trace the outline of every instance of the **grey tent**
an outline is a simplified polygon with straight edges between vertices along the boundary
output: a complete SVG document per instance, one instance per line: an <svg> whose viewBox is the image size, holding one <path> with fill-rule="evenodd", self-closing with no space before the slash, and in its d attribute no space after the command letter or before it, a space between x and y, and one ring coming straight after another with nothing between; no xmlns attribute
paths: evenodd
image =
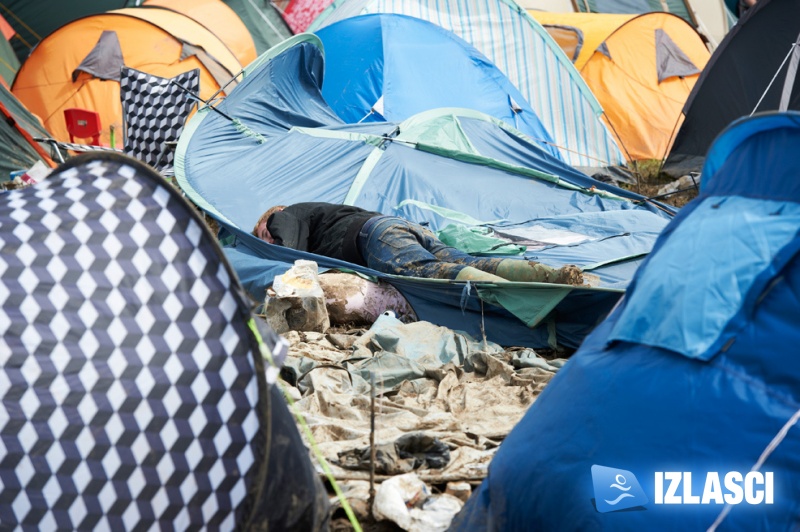
<svg viewBox="0 0 800 532"><path fill-rule="evenodd" d="M685 117L662 169L670 175L677 176L699 171L712 141L731 123L737 119L758 112L774 110L800 110L800 87L795 81L800 54L800 46L795 46L800 38L800 3L795 0L759 0L755 6L748 10L715 51L686 101L683 111Z"/></svg>
<svg viewBox="0 0 800 532"><path fill-rule="evenodd" d="M276 386L267 386L261 338L270 338L271 331L253 317L240 285L212 235L194 210L174 188L143 164L119 154L77 156L39 185L0 194L0 448L0 520L3 530L281 529L318 530L326 526L327 502L300 436Z"/></svg>

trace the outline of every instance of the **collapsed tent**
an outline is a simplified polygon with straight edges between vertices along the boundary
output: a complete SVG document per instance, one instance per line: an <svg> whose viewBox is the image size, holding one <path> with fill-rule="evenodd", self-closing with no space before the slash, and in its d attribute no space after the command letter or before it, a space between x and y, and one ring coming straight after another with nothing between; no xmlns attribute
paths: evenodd
<svg viewBox="0 0 800 532"><path fill-rule="evenodd" d="M677 134L671 150L662 170L676 177L700 170L706 153L715 137L736 119L757 112L772 110L800 110L800 84L795 83L800 47L795 44L800 38L800 3L790 0L759 0L755 7L749 9L716 50L687 100L683 110L685 118ZM789 61L790 53L795 57Z"/></svg>
<svg viewBox="0 0 800 532"><path fill-rule="evenodd" d="M679 17L666 13L649 13L641 15L614 15L578 13L558 14L530 11L532 15L543 25L572 60L603 107L606 119L620 146L631 161L654 159L662 160L666 154L681 116L681 109L710 55L700 35L687 23Z"/></svg>
<svg viewBox="0 0 800 532"><path fill-rule="evenodd" d="M46 149L34 140L34 138L46 138L51 135L43 128L38 118L31 114L8 89L0 85L0 182L8 179L11 172L30 169L38 160L53 168L54 164Z"/></svg>
<svg viewBox="0 0 800 532"><path fill-rule="evenodd" d="M800 413L800 373L795 350L800 340L800 187L797 148L800 143L800 113L774 114L739 121L718 138L709 152L699 197L681 211L664 232L632 283L622 303L567 362L499 448L486 479L454 523L453 530L571 529L641 530L790 529L800 520L800 445L795 424ZM665 471L682 472L683 487L676 492ZM748 503L724 505L735 499L734 488L742 495L743 487ZM761 475L761 486L744 480L751 470ZM766 501L766 481L772 485L772 501ZM739 481L726 479L727 472L737 472ZM692 503L683 509L668 502Z"/></svg>
<svg viewBox="0 0 800 532"><path fill-rule="evenodd" d="M337 0L322 13L308 29L313 31L343 19L363 14L380 13L404 14L429 21L451 31L469 43L486 56L512 81L532 107L555 141L565 161L578 168L597 168L625 164L625 159L601 118L603 110L580 75L543 28L512 0L493 0L485 2L474 0L450 4L427 0L409 0L405 2L396 2L389 0Z"/></svg>
<svg viewBox="0 0 800 532"><path fill-rule="evenodd" d="M115 154L75 158L40 185L0 194L0 382L0 510L4 530L106 529L110 530L214 528L322 530L326 519L327 499L277 385L267 386L263 356L273 333L254 317L235 276L215 240L191 205L148 167L132 159Z"/></svg>
<svg viewBox="0 0 800 532"><path fill-rule="evenodd" d="M560 157L551 137L517 89L486 57L460 38L438 26L420 19L400 15L378 14L349 18L321 29L317 32L325 51L325 66L323 98L345 123L384 121L401 121L421 112L442 107L458 107L477 110L499 119L529 136L555 157Z"/></svg>
<svg viewBox="0 0 800 532"><path fill-rule="evenodd" d="M196 68L200 69L200 98L208 99L235 74L241 70L241 65L234 54L215 34L187 16L169 10L157 8L135 8L115 11L79 19L59 29L41 41L21 67L11 90L31 111L41 117L45 126L57 140L69 141L63 110L69 108L80 108L99 112L102 129L101 142L110 143L110 126L122 132L122 112L119 81L120 70L123 65L161 77L169 78Z"/></svg>
<svg viewBox="0 0 800 532"><path fill-rule="evenodd" d="M471 110L442 109L425 112L400 123L343 124L322 98L323 56L319 39L302 33L263 55L246 69L242 83L214 109L203 108L190 120L181 136L176 153L176 178L188 197L220 222L236 237L227 252L246 288L257 302L262 300L275 275L284 273L297 258L313 259L325 268L347 268L390 281L409 300L419 318L481 337L481 322L488 338L506 345L576 345L615 301L670 215L632 193L592 179L572 169L499 120ZM248 233L261 214L271 205L318 201L353 205L429 224L436 231L455 219L464 224L486 224L539 241L532 243L526 256L556 266L575 262L601 277L602 288L581 288L533 283L511 283L473 286L454 281L391 276L338 260L271 245Z"/></svg>
<svg viewBox="0 0 800 532"><path fill-rule="evenodd" d="M257 57L256 49L252 38L247 28L237 14L221 0L145 0L143 6L150 6L173 10L186 16L199 23L216 35L234 54L242 65L247 65Z"/></svg>

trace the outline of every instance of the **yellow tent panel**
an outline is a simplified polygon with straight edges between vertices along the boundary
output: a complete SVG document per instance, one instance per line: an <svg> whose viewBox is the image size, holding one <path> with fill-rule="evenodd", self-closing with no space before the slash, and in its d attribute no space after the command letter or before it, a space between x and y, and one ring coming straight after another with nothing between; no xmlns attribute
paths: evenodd
<svg viewBox="0 0 800 532"><path fill-rule="evenodd" d="M119 65L112 60L117 57L126 66L167 78L196 68L200 68L200 98L208 99L242 67L235 55L217 36L199 23L180 13L158 8L130 8L86 17L65 25L41 40L21 67L12 87L12 92L32 112L41 117L45 126L57 140L69 141L63 110L74 107L98 111L103 129L101 141L110 143L109 127L115 126L118 140L122 138L122 113L119 82Z"/></svg>
<svg viewBox="0 0 800 532"><path fill-rule="evenodd" d="M560 14L534 11L529 11L548 31L573 61L605 110L605 119L630 160L661 159L668 152L673 135L681 118L681 109L710 56L701 36L684 20L672 14L655 12L638 15L571 13Z"/></svg>

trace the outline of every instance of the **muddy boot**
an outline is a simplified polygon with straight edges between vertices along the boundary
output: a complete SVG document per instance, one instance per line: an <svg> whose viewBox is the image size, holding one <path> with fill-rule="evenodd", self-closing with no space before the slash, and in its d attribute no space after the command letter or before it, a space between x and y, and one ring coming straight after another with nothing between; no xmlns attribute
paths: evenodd
<svg viewBox="0 0 800 532"><path fill-rule="evenodd" d="M552 283L574 285L583 285L582 271L576 266L570 264L559 269L555 269L546 265L532 261L522 260L506 259L501 261L495 273L499 276L511 281L524 282L533 282Z"/></svg>
<svg viewBox="0 0 800 532"><path fill-rule="evenodd" d="M566 265L556 271L556 275L553 283L576 286L580 286L584 284L584 278L583 273L580 268L574 265Z"/></svg>
<svg viewBox="0 0 800 532"><path fill-rule="evenodd" d="M503 278L466 265L458 274L455 280L461 281L484 282L490 282L495 283L502 282L506 282L507 280Z"/></svg>

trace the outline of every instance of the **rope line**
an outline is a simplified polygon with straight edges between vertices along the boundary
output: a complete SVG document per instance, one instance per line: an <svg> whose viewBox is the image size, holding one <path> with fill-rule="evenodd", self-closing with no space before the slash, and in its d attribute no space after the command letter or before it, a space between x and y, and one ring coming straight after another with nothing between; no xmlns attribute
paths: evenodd
<svg viewBox="0 0 800 532"><path fill-rule="evenodd" d="M771 80L753 109L749 116L753 116L756 111L770 89L783 68L783 67L791 55L794 49L797 45L797 43L793 43L790 47L789 50L784 59L776 71Z"/></svg>
<svg viewBox="0 0 800 532"><path fill-rule="evenodd" d="M283 382L279 379L277 382L291 410L302 430L314 455L326 476L332 487L355 532L363 532L360 524L337 482L327 462L318 446L314 437L303 415L290 395ZM257 340L261 353L264 358L271 366L275 367L271 351L264 341L257 329L252 318L249 325Z"/></svg>
<svg viewBox="0 0 800 532"><path fill-rule="evenodd" d="M800 419L800 410L797 410L783 426L764 450L755 464L750 471L755 472L759 471L768 458L777 447L782 443L789 431ZM730 512L732 507L731 503L726 505L712 524L707 530L707 532L715 532L718 526L723 522Z"/></svg>

